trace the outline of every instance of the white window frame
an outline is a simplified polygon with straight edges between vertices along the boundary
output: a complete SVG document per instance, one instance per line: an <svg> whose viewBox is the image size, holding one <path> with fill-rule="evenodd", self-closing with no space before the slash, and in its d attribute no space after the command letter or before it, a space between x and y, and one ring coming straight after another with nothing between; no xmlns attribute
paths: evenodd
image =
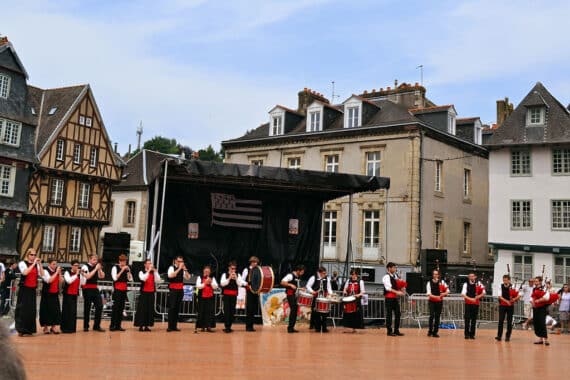
<svg viewBox="0 0 570 380"><path fill-rule="evenodd" d="M82 234L81 227L72 226L70 230L70 234L69 251L71 253L79 253L81 249L81 236Z"/></svg>
<svg viewBox="0 0 570 380"><path fill-rule="evenodd" d="M88 209L89 207L90 194L91 186L89 183L81 182L80 185L79 189L78 204L77 203L78 208L83 209Z"/></svg>
<svg viewBox="0 0 570 380"><path fill-rule="evenodd" d="M60 207L63 203L63 196L65 185L65 180L58 178L53 178L50 187L50 206L56 206Z"/></svg>
<svg viewBox="0 0 570 380"><path fill-rule="evenodd" d="M434 249L443 249L444 246L443 241L443 220L437 218L434 222Z"/></svg>
<svg viewBox="0 0 570 380"><path fill-rule="evenodd" d="M301 169L301 157L289 157L287 160L289 169Z"/></svg>
<svg viewBox="0 0 570 380"><path fill-rule="evenodd" d="M552 148L552 174L558 176L570 175L570 148Z"/></svg>
<svg viewBox="0 0 570 380"><path fill-rule="evenodd" d="M259 166L263 166L264 160L262 159L254 159L252 160L251 161L251 165Z"/></svg>
<svg viewBox="0 0 570 380"><path fill-rule="evenodd" d="M355 106L351 106L347 107L347 128L352 128L359 127L360 125L360 113L361 106L359 105L353 105Z"/></svg>
<svg viewBox="0 0 570 380"><path fill-rule="evenodd" d="M11 81L11 77L7 75L4 74L0 74L0 98L7 99L8 99L10 93Z"/></svg>
<svg viewBox="0 0 570 380"><path fill-rule="evenodd" d="M365 152L366 158L366 176L380 176L381 163L382 155L381 151L373 151Z"/></svg>
<svg viewBox="0 0 570 380"><path fill-rule="evenodd" d="M567 283L570 279L570 256L554 256L554 274L553 278L555 284L560 285ZM562 264L556 263L562 260Z"/></svg>
<svg viewBox="0 0 570 380"><path fill-rule="evenodd" d="M449 134L456 135L456 116L455 112L451 109L448 112L448 126L447 131Z"/></svg>
<svg viewBox="0 0 570 380"><path fill-rule="evenodd" d="M64 161L65 155L65 140L61 139L58 139L56 143L56 160L59 161Z"/></svg>
<svg viewBox="0 0 570 380"><path fill-rule="evenodd" d="M77 143L75 143L73 153L73 163L76 164L81 164L82 145Z"/></svg>
<svg viewBox="0 0 570 380"><path fill-rule="evenodd" d="M20 140L22 128L22 124L18 122L6 119L0 119L0 144L16 147L20 147Z"/></svg>
<svg viewBox="0 0 570 380"><path fill-rule="evenodd" d="M325 211L323 218L324 227L323 236L323 243L325 247L332 247L336 246L337 236L338 211Z"/></svg>
<svg viewBox="0 0 570 380"><path fill-rule="evenodd" d="M545 119L545 107L541 106L536 106L538 107L529 107L527 110L527 126L535 126L544 125Z"/></svg>
<svg viewBox="0 0 570 380"><path fill-rule="evenodd" d="M532 230L533 226L533 213L532 200L511 200L510 205L511 222L510 222L512 230Z"/></svg>
<svg viewBox="0 0 570 380"><path fill-rule="evenodd" d="M463 198L466 199L470 199L471 197L472 183L472 173L471 169L465 168L464 167L463 186Z"/></svg>
<svg viewBox="0 0 570 380"><path fill-rule="evenodd" d="M85 117L85 126L88 127L92 127L92 118L90 117Z"/></svg>
<svg viewBox="0 0 570 380"><path fill-rule="evenodd" d="M436 162L435 160L435 164L434 183L435 181L434 187L434 191L438 192L442 192L443 190L442 184L443 168L443 161L437 160Z"/></svg>
<svg viewBox="0 0 570 380"><path fill-rule="evenodd" d="M85 124L85 116L81 115L79 117L79 125L80 125L84 126Z"/></svg>
<svg viewBox="0 0 570 380"><path fill-rule="evenodd" d="M463 222L463 235L462 250L463 256L472 256L472 224L469 222Z"/></svg>
<svg viewBox="0 0 570 380"><path fill-rule="evenodd" d="M514 278L522 279L525 281L533 276L533 268L534 260L533 255L513 253L513 272L512 274ZM517 263L517 258L520 258L521 263Z"/></svg>
<svg viewBox="0 0 570 380"><path fill-rule="evenodd" d="M98 161L98 148L93 146L90 149L90 167L97 167Z"/></svg>
<svg viewBox="0 0 570 380"><path fill-rule="evenodd" d="M125 226L134 226L136 222L136 201L132 200L130 200L125 203Z"/></svg>
<svg viewBox="0 0 570 380"><path fill-rule="evenodd" d="M483 128L481 123L480 123L478 119L475 123L474 134L474 143L480 145L482 145L482 132Z"/></svg>
<svg viewBox="0 0 570 380"><path fill-rule="evenodd" d="M375 254L377 255L377 251L380 246L380 210L363 210L363 224L362 237L363 259L371 259L371 254L366 255L364 251L368 249L374 249L376 250Z"/></svg>
<svg viewBox="0 0 570 380"><path fill-rule="evenodd" d="M277 110L270 113L269 136L278 136L284 134L285 114L284 110Z"/></svg>
<svg viewBox="0 0 570 380"><path fill-rule="evenodd" d="M552 230L557 231L570 231L570 199L557 199L555 200L551 200L551 226Z"/></svg>
<svg viewBox="0 0 570 380"><path fill-rule="evenodd" d="M510 176L514 177L521 176L532 176L532 162L531 151L528 149L513 149L510 153Z"/></svg>
<svg viewBox="0 0 570 380"><path fill-rule="evenodd" d="M307 112L306 131L309 132L315 132L322 131L323 127L324 107L320 103L316 102L312 104L307 108Z"/></svg>
<svg viewBox="0 0 570 380"><path fill-rule="evenodd" d="M42 252L46 252L50 253L54 252L55 248L55 238L57 229L55 225L47 224L43 226L42 245Z"/></svg>
<svg viewBox="0 0 570 380"><path fill-rule="evenodd" d="M0 196L5 197L11 198L14 194L15 181L16 175L16 167L12 165L8 165L0 164Z"/></svg>
<svg viewBox="0 0 570 380"><path fill-rule="evenodd" d="M340 155L338 154L329 154L324 156L325 160L324 158L325 164L325 172L334 173L338 173L339 171L339 167Z"/></svg>

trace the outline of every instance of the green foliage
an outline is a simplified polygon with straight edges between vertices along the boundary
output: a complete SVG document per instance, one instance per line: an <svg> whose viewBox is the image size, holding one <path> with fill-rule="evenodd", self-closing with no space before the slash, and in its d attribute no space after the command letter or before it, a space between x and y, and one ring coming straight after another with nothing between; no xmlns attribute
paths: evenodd
<svg viewBox="0 0 570 380"><path fill-rule="evenodd" d="M179 147L175 139L170 139L160 136L156 136L150 140L146 141L143 146L144 149L146 149L167 154L179 154Z"/></svg>
<svg viewBox="0 0 570 380"><path fill-rule="evenodd" d="M205 149L201 149L198 151L199 155L199 159L202 160L207 161L222 162L223 156L221 150L220 152L216 152L213 147L210 145Z"/></svg>

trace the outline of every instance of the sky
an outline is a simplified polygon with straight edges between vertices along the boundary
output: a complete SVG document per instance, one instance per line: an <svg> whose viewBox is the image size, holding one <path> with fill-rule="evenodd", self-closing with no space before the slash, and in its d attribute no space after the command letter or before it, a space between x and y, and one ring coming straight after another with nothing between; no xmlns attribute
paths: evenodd
<svg viewBox="0 0 570 380"><path fill-rule="evenodd" d="M221 141L235 138L269 120L268 111L276 104L297 108L297 92L307 87L324 94L331 100L333 80L335 84L335 103L340 103L355 93L394 85L395 78L400 82L421 82L419 65L423 65L423 81L429 99L438 104L454 104L459 117L480 116L484 123L494 123L496 118L496 100L508 97L516 105L539 80L566 106L570 101L570 53L567 26L570 19L570 1L420 1L376 0L343 1L325 0L132 0L2 0L0 32L12 42L29 75L29 83L42 88L60 87L85 83L90 84L110 137L122 153L137 142L136 129L142 121L144 141L158 135L172 138L196 150L210 145L219 150Z"/></svg>

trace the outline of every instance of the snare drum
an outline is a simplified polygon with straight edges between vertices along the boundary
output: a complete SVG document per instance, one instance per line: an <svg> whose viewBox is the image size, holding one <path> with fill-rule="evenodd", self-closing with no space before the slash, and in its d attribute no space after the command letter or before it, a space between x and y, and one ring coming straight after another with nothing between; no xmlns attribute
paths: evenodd
<svg viewBox="0 0 570 380"><path fill-rule="evenodd" d="M297 295L297 302L299 306L311 307L313 301L313 297L312 293L300 291Z"/></svg>
<svg viewBox="0 0 570 380"><path fill-rule="evenodd" d="M268 266L256 266L255 268L251 269L250 286L251 291L255 294L266 293L271 291L273 287L274 283L274 274L272 268Z"/></svg>
<svg viewBox="0 0 570 380"><path fill-rule="evenodd" d="M342 298L343 308L344 313L353 313L357 311L357 298L354 296L348 296Z"/></svg>
<svg viewBox="0 0 570 380"><path fill-rule="evenodd" d="M316 312L323 313L330 313L331 303L330 299L322 297L318 297L316 300L315 309Z"/></svg>

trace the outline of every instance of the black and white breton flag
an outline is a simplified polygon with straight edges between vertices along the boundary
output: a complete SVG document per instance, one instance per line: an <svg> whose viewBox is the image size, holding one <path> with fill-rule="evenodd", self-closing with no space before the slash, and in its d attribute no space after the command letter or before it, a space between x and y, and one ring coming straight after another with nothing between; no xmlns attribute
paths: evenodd
<svg viewBox="0 0 570 380"><path fill-rule="evenodd" d="M219 193L211 193L212 215L212 224L230 227L262 229L262 201L258 200L237 199L234 195Z"/></svg>

